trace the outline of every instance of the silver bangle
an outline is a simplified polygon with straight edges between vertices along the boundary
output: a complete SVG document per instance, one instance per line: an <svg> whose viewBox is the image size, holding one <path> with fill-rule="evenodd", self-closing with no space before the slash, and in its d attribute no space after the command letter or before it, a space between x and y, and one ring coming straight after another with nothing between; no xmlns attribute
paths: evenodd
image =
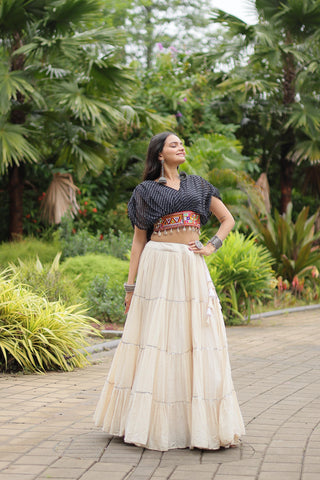
<svg viewBox="0 0 320 480"><path fill-rule="evenodd" d="M135 287L135 284L132 284L124 283L124 288L126 293L130 293L134 291Z"/></svg>
<svg viewBox="0 0 320 480"><path fill-rule="evenodd" d="M221 239L216 235L214 235L209 241L208 243L210 243L215 247L216 251L221 247L223 243Z"/></svg>

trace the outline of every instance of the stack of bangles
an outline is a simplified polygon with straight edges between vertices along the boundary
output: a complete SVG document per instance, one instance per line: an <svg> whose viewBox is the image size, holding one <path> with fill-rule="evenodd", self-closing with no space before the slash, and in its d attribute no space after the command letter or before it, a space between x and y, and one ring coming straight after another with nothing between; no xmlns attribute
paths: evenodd
<svg viewBox="0 0 320 480"><path fill-rule="evenodd" d="M126 293L133 293L135 288L135 284L132 284L124 283L124 288Z"/></svg>
<svg viewBox="0 0 320 480"><path fill-rule="evenodd" d="M208 241L207 246L210 242L215 248L215 252L216 251L221 247L223 242L222 241L217 235L215 235ZM202 249L204 247L201 241L197 240L199 241L195 241L195 244L198 249Z"/></svg>

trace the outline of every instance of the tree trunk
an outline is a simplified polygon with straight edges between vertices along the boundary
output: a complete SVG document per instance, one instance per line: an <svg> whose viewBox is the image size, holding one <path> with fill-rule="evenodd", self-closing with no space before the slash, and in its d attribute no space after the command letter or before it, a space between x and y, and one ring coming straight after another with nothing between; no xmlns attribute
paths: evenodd
<svg viewBox="0 0 320 480"><path fill-rule="evenodd" d="M146 20L145 22L147 35L146 36L146 62L147 70L151 69L152 63L152 56L154 44L153 43L153 36L154 28L151 21L152 13L152 6L144 6L146 14L145 18Z"/></svg>
<svg viewBox="0 0 320 480"><path fill-rule="evenodd" d="M8 189L9 195L9 210L10 214L9 227L9 232L10 240L20 240L23 235L23 196L24 184L25 168L21 162L19 166L14 165L8 169L9 177ZM17 95L18 107L11 110L10 119L13 124L24 124L26 120L26 115L24 110L19 106L24 104L25 98L18 90ZM17 55L12 58L11 71L24 69L24 55ZM17 31L13 36L14 39L13 52L23 45L20 35Z"/></svg>
<svg viewBox="0 0 320 480"><path fill-rule="evenodd" d="M289 157L290 152L293 148L295 143L294 131L290 127L284 134L281 152L280 172L281 198L280 209L281 213L285 213L288 205L292 200L293 175L295 164ZM295 103L295 91L296 71L294 58L291 53L287 53L283 57L283 105L288 108ZM286 40L286 44L288 45L292 43L291 35L287 31ZM283 122L285 123L287 119L287 115L285 115Z"/></svg>
<svg viewBox="0 0 320 480"><path fill-rule="evenodd" d="M9 168L9 183L8 188L9 192L10 214L9 228L10 236L10 240L18 240L22 238L23 234L23 200L24 178L24 167L15 165Z"/></svg>
<svg viewBox="0 0 320 480"><path fill-rule="evenodd" d="M294 163L286 158L281 158L281 177L280 181L281 195L281 200L280 209L281 213L285 213L287 209L288 204L292 201L292 189L293 183Z"/></svg>

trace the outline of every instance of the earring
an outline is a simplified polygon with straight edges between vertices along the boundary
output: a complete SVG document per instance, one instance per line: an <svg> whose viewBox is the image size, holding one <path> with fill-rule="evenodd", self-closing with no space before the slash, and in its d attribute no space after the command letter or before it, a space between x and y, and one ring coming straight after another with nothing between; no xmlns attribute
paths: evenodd
<svg viewBox="0 0 320 480"><path fill-rule="evenodd" d="M158 183L166 185L167 181L164 175L164 159L162 159L161 161L160 159L161 165L161 175L158 181Z"/></svg>

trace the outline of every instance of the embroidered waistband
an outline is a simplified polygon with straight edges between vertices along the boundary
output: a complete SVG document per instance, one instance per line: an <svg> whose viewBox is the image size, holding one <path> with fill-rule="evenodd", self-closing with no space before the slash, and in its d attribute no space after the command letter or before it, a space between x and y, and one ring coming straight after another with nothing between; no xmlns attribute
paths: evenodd
<svg viewBox="0 0 320 480"><path fill-rule="evenodd" d="M189 229L200 230L200 215L194 212L190 211L183 211L181 212L176 212L162 217L158 220L154 226L154 233L162 234L160 232L166 232L171 229L177 229L181 228L185 231L189 226Z"/></svg>

